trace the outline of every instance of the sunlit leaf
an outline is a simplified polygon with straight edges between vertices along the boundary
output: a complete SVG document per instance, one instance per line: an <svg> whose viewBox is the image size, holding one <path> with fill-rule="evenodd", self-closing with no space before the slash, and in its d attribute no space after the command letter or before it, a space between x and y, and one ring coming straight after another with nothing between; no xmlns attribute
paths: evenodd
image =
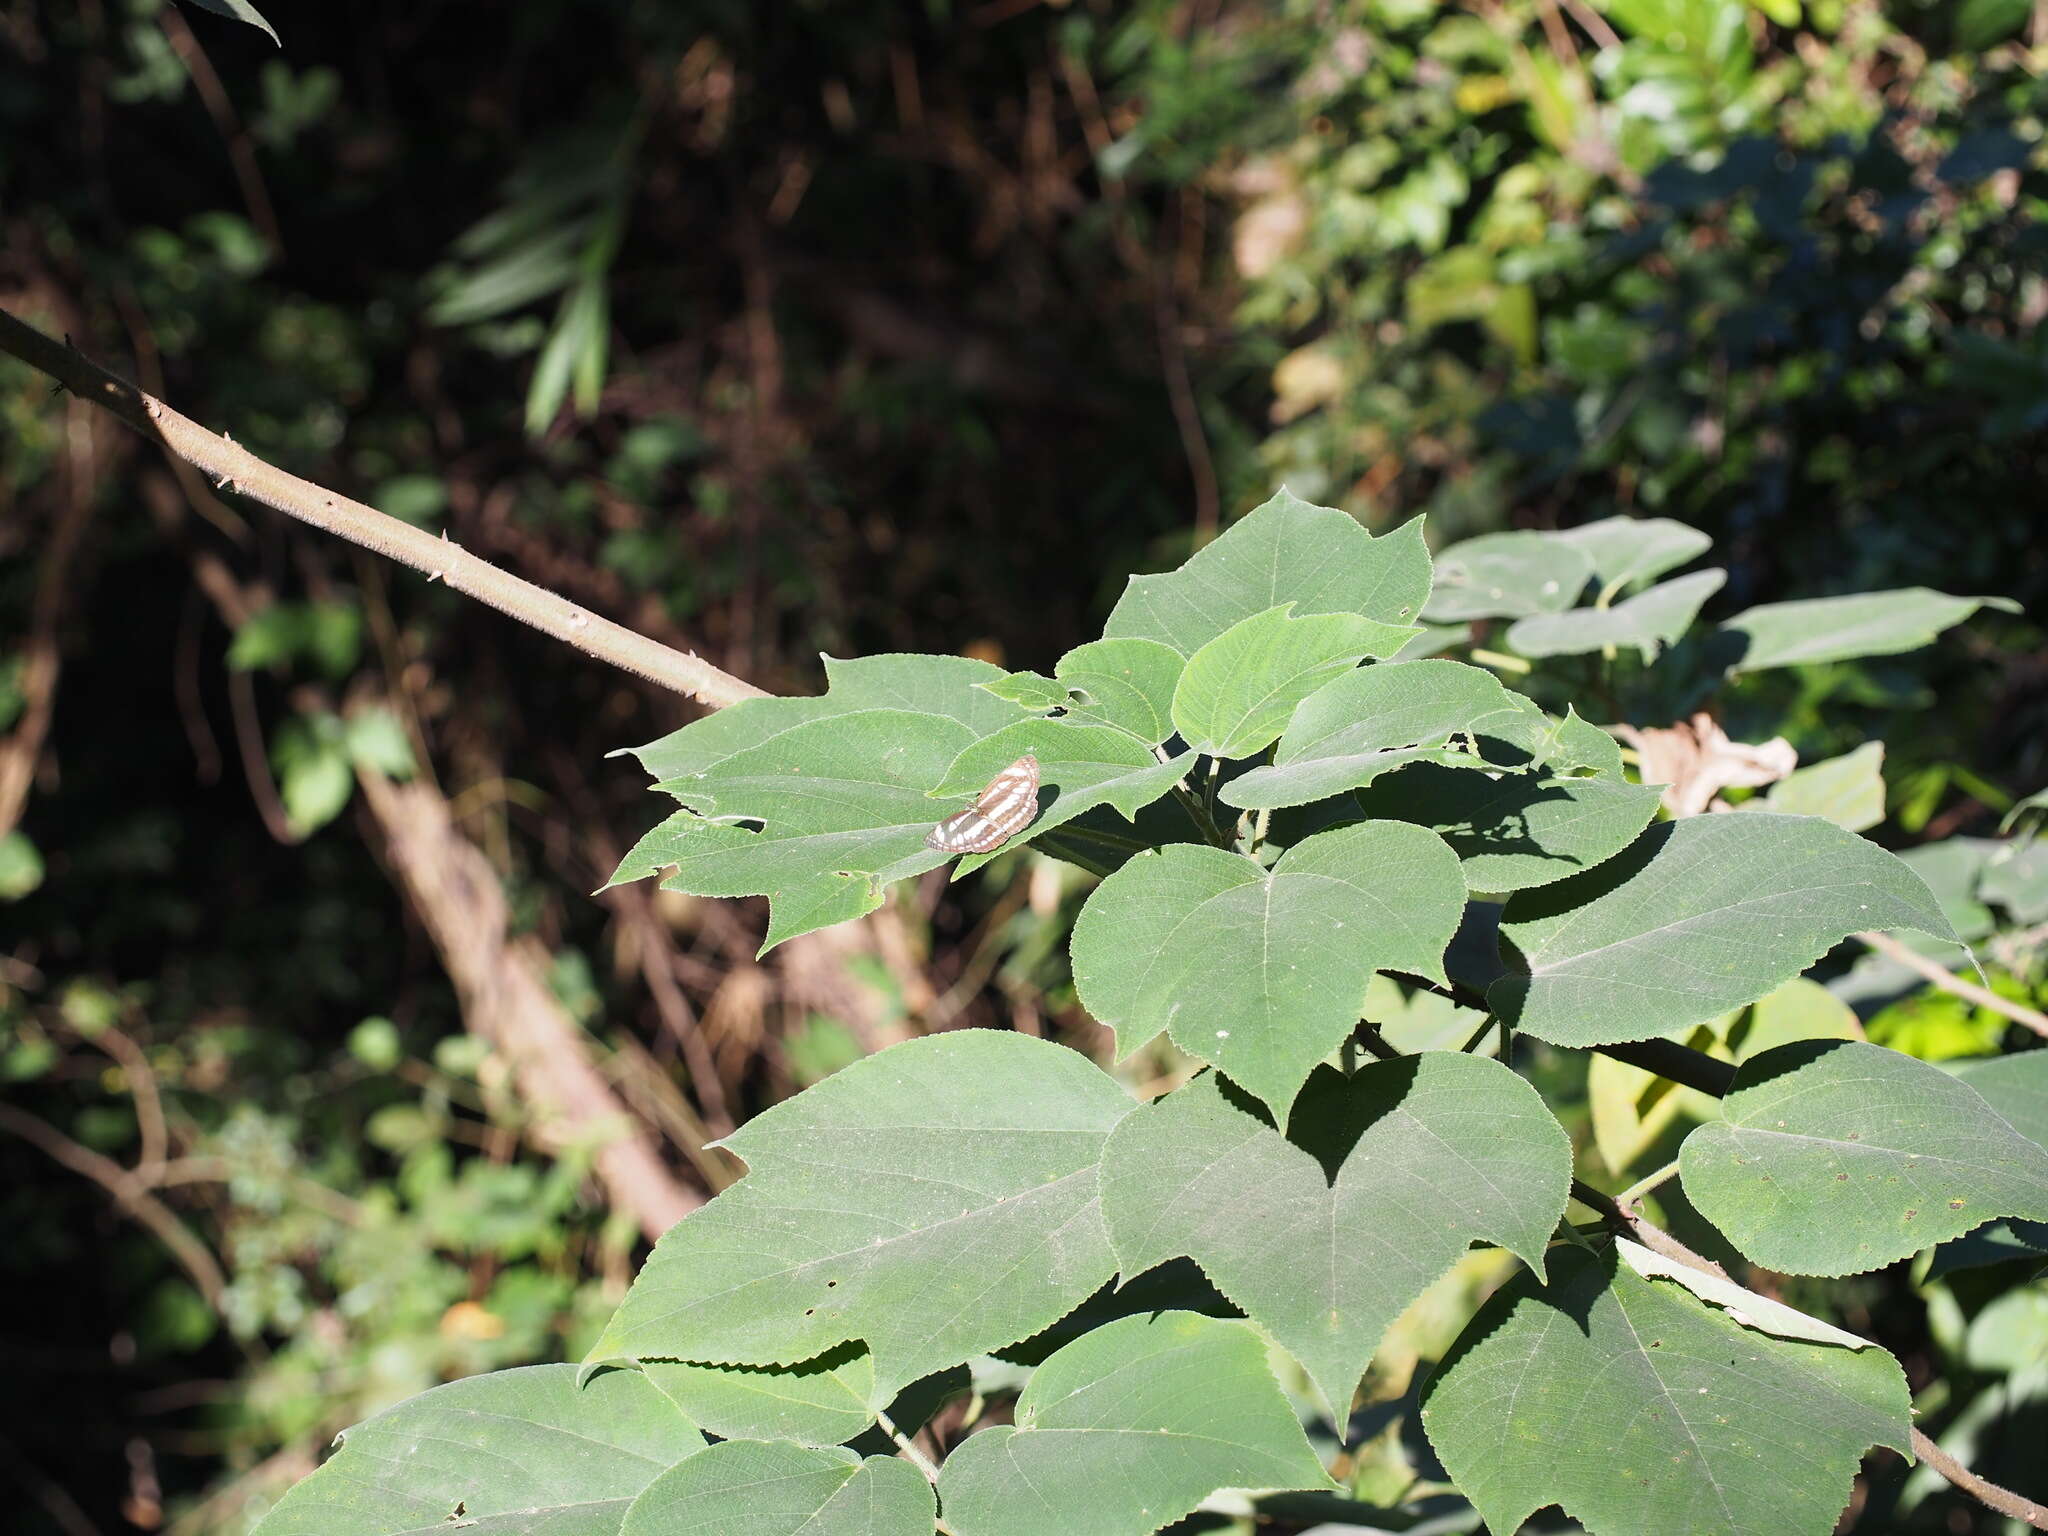
<svg viewBox="0 0 2048 1536"><path fill-rule="evenodd" d="M1594 578L1604 587L1618 591L1651 580L1690 561L1711 548L1712 540L1708 533L1669 518L1640 519L1616 516L1556 532L1552 537L1581 551L1592 563Z"/></svg>
<svg viewBox="0 0 2048 1536"><path fill-rule="evenodd" d="M1701 607L1725 582L1725 572L1715 569L1674 578L1606 608L1588 607L1524 617L1511 626L1506 637L1509 648L1524 656L1535 658L1583 654L1611 647L1634 647L1647 665L1691 627Z"/></svg>
<svg viewBox="0 0 2048 1536"><path fill-rule="evenodd" d="M1423 1419L1430 1441L1456 1484L1495 1531L1510 1532L1544 1505L1558 1503L1590 1531L1690 1536L1828 1536L1847 1501L1861 1455L1873 1444L1907 1452L1911 1424L1904 1373L1889 1354L1778 1338L1741 1326L1677 1287L1641 1278L1614 1256L1559 1249L1547 1287L1521 1275L1482 1308L1423 1391Z"/></svg>
<svg viewBox="0 0 2048 1536"><path fill-rule="evenodd" d="M1107 1132L1133 1104L1121 1088L1076 1052L1014 1034L972 1030L918 1038L856 1063L757 1116L723 1144L749 1164L750 1173L673 1228L656 1247L590 1358L660 1358L767 1365L811 1360L851 1339L865 1340L873 1356L877 1393L887 1396L917 1377L1029 1336L1084 1299L1115 1271L1096 1202L1096 1160Z"/></svg>
<svg viewBox="0 0 2048 1536"><path fill-rule="evenodd" d="M186 0L191 4L218 15L244 22L263 31L272 38L273 43L281 47L281 41L275 29L248 0Z"/></svg>
<svg viewBox="0 0 2048 1536"><path fill-rule="evenodd" d="M1259 1105L1212 1072L1123 1119L1104 1150L1101 1172L1103 1209L1121 1269L1131 1275L1183 1254L1195 1260L1218 1288L1301 1361L1341 1423L1361 1374L1389 1324L1477 1240L1497 1241L1541 1271L1545 1247L1564 1209L1571 1172L1570 1142L1533 1087L1499 1064L1447 1050L1364 1066L1351 1079L1325 1066L1313 1072L1297 1100L1284 1138Z"/></svg>
<svg viewBox="0 0 2048 1536"><path fill-rule="evenodd" d="M947 1524L959 1536L1146 1536L1183 1516L1218 1489L1321 1489L1332 1486L1266 1363L1264 1342L1247 1324L1172 1311L1128 1317L1093 1331L1051 1355L1039 1366L1014 1407L1014 1424L994 1426L970 1437L945 1460L939 1486Z"/></svg>
<svg viewBox="0 0 2048 1536"><path fill-rule="evenodd" d="M644 1375L695 1424L724 1439L786 1440L827 1447L852 1440L875 1421L876 1397L872 1356L856 1345L842 1347L816 1360L788 1366L726 1366L655 1360L644 1362Z"/></svg>
<svg viewBox="0 0 2048 1536"><path fill-rule="evenodd" d="M1644 830L1656 812L1661 791L1655 786L1633 785L1617 778L1559 778L1529 774L1490 774L1420 762L1358 790L1356 800L1367 817L1415 822L1439 833L1461 859L1467 884L1474 891L1509 892L1551 883L1593 867L1622 851Z"/></svg>
<svg viewBox="0 0 2048 1536"><path fill-rule="evenodd" d="M782 1441L740 1438L717 1444L664 1474L639 1494L626 1514L619 1536L691 1536L695 1533L718 1533L722 1536L929 1536L936 1511L933 1486L912 1464L895 1456L862 1457L842 1448L812 1448Z"/></svg>
<svg viewBox="0 0 2048 1536"><path fill-rule="evenodd" d="M579 1387L575 1366L553 1365L508 1370L450 1383L399 1404L343 1433L338 1453L289 1491L257 1525L258 1536L418 1536L473 1521L493 1536L602 1536L619 1532L632 1500L665 1470L704 1450L704 1438L678 1408L635 1371L607 1371Z"/></svg>
<svg viewBox="0 0 2048 1536"><path fill-rule="evenodd" d="M1518 1028L1561 1045L1582 1046L1647 1038L1698 1023L1760 997L1804 969L1851 932L1911 927L1937 937L1954 937L1925 883L1893 855L1821 818L1762 814L1704 815L1653 826L1622 854L1583 874L1511 897L1500 930L1520 961L1488 990L1489 1002Z"/></svg>
<svg viewBox="0 0 2048 1536"><path fill-rule="evenodd" d="M1435 580L1423 616L1438 623L1493 617L1517 618L1540 613L1558 613L1573 606L1593 576L1593 563L1588 553L1551 535L1520 531L1485 535L1445 547L1435 558Z"/></svg>
<svg viewBox="0 0 2048 1536"><path fill-rule="evenodd" d="M1798 769L1757 798L1744 802L1742 808L1823 817L1853 832L1861 832L1885 819L1885 795L1882 771L1885 744L1873 740L1847 754Z"/></svg>
<svg viewBox="0 0 2048 1536"><path fill-rule="evenodd" d="M1923 1062L1861 1041L1807 1041L1777 1047L1743 1063L1723 1104L1723 1120L1694 1130L1680 1151L1687 1195L1747 1256L1784 1273L1837 1275L1874 1269L2003 1216L2048 1221L2048 1151L2018 1133L1968 1084Z"/></svg>
<svg viewBox="0 0 2048 1536"><path fill-rule="evenodd" d="M1220 794L1225 803L1248 810L1305 805L1371 782L1377 775L1419 760L1483 768L1485 762L1469 750L1450 748L1453 737L1502 732L1524 739L1544 723L1540 711L1510 693L1490 673L1462 663L1440 659L1348 670L1303 699L1289 717L1270 766L1257 767L1226 785Z"/></svg>
<svg viewBox="0 0 2048 1536"><path fill-rule="evenodd" d="M1075 717L1113 725L1132 733L1149 745L1165 741L1173 732L1171 704L1187 659L1165 643L1134 637L1089 642L1066 653L1055 668L1055 677L1075 693L1067 708Z"/></svg>
<svg viewBox="0 0 2048 1536"><path fill-rule="evenodd" d="M1277 741L1296 705L1367 656L1391 654L1410 636L1412 628L1386 625L1346 613L1292 617L1291 602L1247 618L1202 646L1191 657L1176 686L1172 702L1172 720L1183 739L1194 751L1228 759L1248 756Z"/></svg>
<svg viewBox="0 0 2048 1536"><path fill-rule="evenodd" d="M1160 641L1186 657L1242 620L1291 601L1297 615L1350 613L1391 625L1411 625L1430 588L1430 563L1419 518L1375 539L1347 513L1307 503L1283 489L1172 573L1133 577L1105 627L1106 638L1134 636Z"/></svg>
<svg viewBox="0 0 2048 1536"><path fill-rule="evenodd" d="M2019 605L2004 597L1959 597L1919 587L1899 590L1784 602L1755 607L1722 623L1720 632L1739 638L1743 647L1729 669L1738 673L1777 667L1901 653L1925 646L1944 630L1972 616L1981 606L2016 613Z"/></svg>
<svg viewBox="0 0 2048 1536"><path fill-rule="evenodd" d="M1671 1279L1704 1301L1721 1308L1732 1321L1776 1337L1836 1345L1853 1351L1874 1346L1871 1342L1707 1271L1664 1256L1625 1238L1616 1238L1615 1250L1633 1271L1647 1279Z"/></svg>
<svg viewBox="0 0 2048 1536"><path fill-rule="evenodd" d="M1367 822L1312 836L1288 849L1270 871L1236 852L1185 844L1133 858L1092 892L1075 925L1071 952L1082 1005L1115 1032L1120 1057L1166 1030L1183 1050L1214 1064L1268 1104L1282 1111L1315 1064L1338 1047L1357 1022L1372 973L1391 969L1442 981L1442 954L1464 910L1465 889L1454 853L1433 832L1395 822Z"/></svg>

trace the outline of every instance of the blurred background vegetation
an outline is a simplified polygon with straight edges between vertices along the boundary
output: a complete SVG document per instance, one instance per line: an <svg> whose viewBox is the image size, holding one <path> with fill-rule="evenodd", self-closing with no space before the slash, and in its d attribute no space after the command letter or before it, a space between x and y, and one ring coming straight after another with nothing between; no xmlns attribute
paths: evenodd
<svg viewBox="0 0 2048 1536"><path fill-rule="evenodd" d="M1427 512L1434 542L1628 513L1674 517L1710 533L1731 580L1711 608L1899 585L2045 599L2047 28L2030 0L960 0L267 7L284 38L155 0L0 6L0 302L266 456L778 692L821 688L817 655L932 649L1040 668L1096 631L1126 572L1171 565L1280 482L1381 529ZM1086 877L1028 854L956 889L920 881L870 920L757 958L759 906L596 887L659 809L618 749L674 729L690 709L350 548L226 497L25 368L0 359L0 1270L17 1298L1 1328L0 1497L23 1532L238 1531L350 1421L452 1375L580 1353L655 1232L739 1171L701 1143L849 1060L915 1031L993 1024L1104 1048L1073 1002L1061 941ZM2048 652L2036 619L1986 614L1922 654L1768 673L1726 705L1738 741L1786 734L1807 761L1884 739L1888 845L1920 845L1995 956L1998 988L2039 1001L2040 892L1991 900L1982 839L2048 772ZM2034 1491L2048 1396L2048 1322L2015 1323L1973 1274L1924 1299L1898 1271L1792 1298L1879 1331L1982 1470ZM1858 1489L1859 1529L1996 1530L1990 1516L1887 1460ZM1893 1002L1888 1041L1940 1060L2031 1037L1933 992ZM1489 1273L1481 1263L1410 1317L1372 1378L1393 1404ZM1428 1461L1391 1410L1352 1470L1360 1497L1398 1505ZM1606 720L1665 726L1688 705L1588 666L1558 686ZM1535 1063L1587 1135L1581 1057Z"/></svg>

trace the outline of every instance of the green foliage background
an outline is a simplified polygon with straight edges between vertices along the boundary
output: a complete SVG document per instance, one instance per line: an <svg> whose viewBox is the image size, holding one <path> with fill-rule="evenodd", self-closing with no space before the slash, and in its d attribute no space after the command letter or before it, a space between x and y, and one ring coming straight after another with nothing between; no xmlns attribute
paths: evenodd
<svg viewBox="0 0 2048 1536"><path fill-rule="evenodd" d="M815 656L926 649L1038 669L1099 629L1123 572L1171 566L1279 481L1382 532L1426 511L1433 540L1653 514L1702 529L1731 573L1709 617L1770 600L1914 585L2042 603L2048 580L2038 508L2048 424L2040 47L2025 5L1704 0L1109 4L560 5L331 7L281 15L282 49L249 27L145 0L31 4L0 33L0 301L255 449L781 693L823 691ZM30 1529L235 1529L308 1466L336 1427L450 1376L584 1352L622 1291L641 1243L589 1179L589 1148L550 1146L461 1006L392 869L358 775L423 778L490 861L559 1001L607 1056L684 1176L714 1185L733 1168L683 1149L900 1034L979 1022L1096 1044L1059 954L1083 889L1072 873L1016 859L983 882L917 888L878 949L758 965L759 907L591 901L649 817L639 775L603 754L666 734L689 712L445 593L192 483L13 363L0 363L0 725L26 768L0 864L7 1123L0 1126L0 1271L36 1301L0 1329L14 1372L0 1462ZM1785 733L1808 762L1883 739L1892 846L1991 835L2010 801L2043 783L2048 701L2036 624L1987 614L1928 653L1768 673L1725 723L1739 741ZM1987 1475L2040 1424L2039 1397L1985 1407L2014 1373L1992 1342L1967 1346L1971 1277L1931 1309L1890 1271L1831 1293L1903 1359L1928 1411L1968 1422ZM87 1176L20 1132L27 1120L102 1158L171 1168L155 1192L214 1257L217 1297ZM1934 993L1872 1017L1872 1037L1932 1059L1997 1050L2006 1024ZM1603 696L1611 719L1663 726L1695 701L1628 658L1558 664L1558 699ZM1869 1520L1988 1519L1888 1464ZM1993 985L2038 996L2038 961L2014 950ZM710 1056L685 1063L662 973ZM1399 1439L1356 1476L1399 1478Z"/></svg>

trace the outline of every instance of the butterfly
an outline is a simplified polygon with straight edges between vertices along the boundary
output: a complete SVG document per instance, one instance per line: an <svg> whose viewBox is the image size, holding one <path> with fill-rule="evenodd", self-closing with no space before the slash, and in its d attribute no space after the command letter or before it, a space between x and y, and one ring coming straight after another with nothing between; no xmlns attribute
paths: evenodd
<svg viewBox="0 0 2048 1536"><path fill-rule="evenodd" d="M1037 815L1040 772L1036 756L1027 754L1009 765L986 786L971 806L939 822L925 838L926 846L947 853L983 853L993 850L1027 825Z"/></svg>

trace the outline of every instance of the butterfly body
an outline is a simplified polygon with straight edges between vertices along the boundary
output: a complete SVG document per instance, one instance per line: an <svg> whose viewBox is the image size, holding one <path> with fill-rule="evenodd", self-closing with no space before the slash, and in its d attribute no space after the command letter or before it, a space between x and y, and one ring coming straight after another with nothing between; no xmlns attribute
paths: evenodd
<svg viewBox="0 0 2048 1536"><path fill-rule="evenodd" d="M945 853L981 853L993 850L1027 825L1037 815L1040 772L1036 756L1028 754L1012 763L994 778L969 807L940 822L926 837L927 846Z"/></svg>

